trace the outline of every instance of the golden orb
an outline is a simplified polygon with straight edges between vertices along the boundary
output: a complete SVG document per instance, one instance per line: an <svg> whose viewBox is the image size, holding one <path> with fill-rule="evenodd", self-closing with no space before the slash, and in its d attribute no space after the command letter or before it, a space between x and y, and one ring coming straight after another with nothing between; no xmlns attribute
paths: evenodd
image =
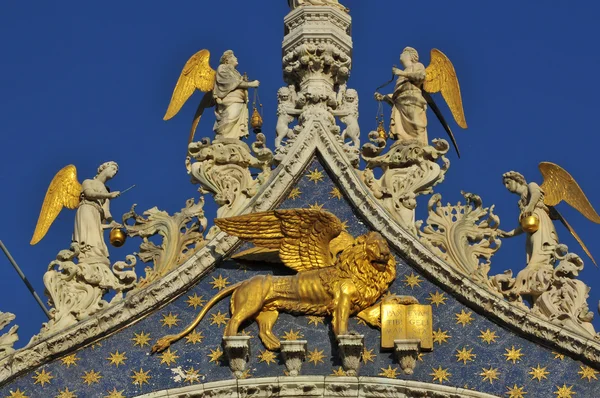
<svg viewBox="0 0 600 398"><path fill-rule="evenodd" d="M109 239L112 246L116 247L120 247L123 246L126 240L126 234L122 230L118 228L115 228L111 230Z"/></svg>
<svg viewBox="0 0 600 398"><path fill-rule="evenodd" d="M529 215L531 216L524 217L520 220L520 224L523 230L528 233L533 233L537 232L540 226L540 222L539 218L535 215Z"/></svg>

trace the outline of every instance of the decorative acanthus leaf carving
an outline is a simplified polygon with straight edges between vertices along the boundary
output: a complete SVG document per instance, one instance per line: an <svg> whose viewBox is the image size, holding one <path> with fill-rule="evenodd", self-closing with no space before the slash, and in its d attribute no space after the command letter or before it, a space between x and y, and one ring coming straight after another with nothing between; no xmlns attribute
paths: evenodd
<svg viewBox="0 0 600 398"><path fill-rule="evenodd" d="M10 354L15 351L13 348L14 343L18 341L18 337L17 333L18 329L18 325L14 325L5 333L0 336L0 357ZM0 331L12 322L15 318L15 314L0 312Z"/></svg>
<svg viewBox="0 0 600 398"><path fill-rule="evenodd" d="M415 223L416 196L433 193L433 187L443 181L450 164L449 160L444 156L449 150L448 142L441 139L432 141L434 146L424 145L416 141L399 141L394 143L386 154L379 155L385 147L378 137L371 132L370 136L374 144L368 144L363 147L363 157L367 162L366 168L362 173L362 178L365 183L399 224L414 235L418 235ZM374 172L379 167L383 172L382 178L376 179Z"/></svg>
<svg viewBox="0 0 600 398"><path fill-rule="evenodd" d="M146 276L138 281L137 289L140 289L158 280L184 262L197 250L204 246L205 242L203 234L207 226L207 220L203 212L204 199L200 198L197 204L193 199L186 200L186 206L179 212L171 216L166 212L159 210L155 207L144 212L142 217L135 212L135 204L130 211L123 216L123 223L129 236L138 236L143 239L138 256L144 263L153 262L153 267L146 267ZM147 238L158 235L162 237L162 242L159 247Z"/></svg>
<svg viewBox="0 0 600 398"><path fill-rule="evenodd" d="M422 221L417 222L420 241L447 263L476 282L486 287L492 292L496 292L495 287L490 283L488 275L491 265L491 258L501 246L498 229L500 222L499 218L494 212L494 206L484 208L480 197L474 194L461 192L466 200L465 204L450 205L442 206L440 193L433 195L428 204L429 215L425 226L421 229Z"/></svg>

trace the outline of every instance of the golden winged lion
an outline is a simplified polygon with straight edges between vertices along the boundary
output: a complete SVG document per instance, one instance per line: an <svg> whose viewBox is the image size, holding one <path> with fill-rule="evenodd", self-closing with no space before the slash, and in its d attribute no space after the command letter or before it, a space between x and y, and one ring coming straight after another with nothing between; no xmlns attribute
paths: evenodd
<svg viewBox="0 0 600 398"><path fill-rule="evenodd" d="M259 336L267 350L278 350L281 343L271 330L280 312L320 316L331 315L335 336L347 334L349 317L369 308L385 293L396 274L396 263L386 240L378 232L370 232L355 239L343 231L343 225L337 217L326 211L302 209L291 209L266 212L214 220L223 231L253 243L259 248L278 251L281 262L298 273L292 276L259 275L222 290L213 297L185 330L178 334L162 337L152 348L152 352L160 352L195 329L199 323L215 303L231 294L231 317L225 329L224 336L237 336L240 327L245 321L254 319L259 325Z"/></svg>
<svg viewBox="0 0 600 398"><path fill-rule="evenodd" d="M416 141L428 146L427 128L428 124L426 111L428 106L431 108L448 134L460 158L460 153L454 136L450 127L430 94L441 93L449 108L456 122L461 128L466 129L467 125L462 102L460 87L453 64L445 54L437 49L432 49L430 55L431 60L428 68L419 62L419 54L413 47L405 47L399 59L405 69L392 68L393 75L398 77L393 94L384 95L375 92L375 100L386 102L393 107L390 125L390 134L392 138L401 141Z"/></svg>

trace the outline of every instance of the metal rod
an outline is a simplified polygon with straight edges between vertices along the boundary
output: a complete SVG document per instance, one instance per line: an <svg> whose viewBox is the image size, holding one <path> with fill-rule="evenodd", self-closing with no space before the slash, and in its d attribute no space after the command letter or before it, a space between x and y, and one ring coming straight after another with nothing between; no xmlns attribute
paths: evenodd
<svg viewBox="0 0 600 398"><path fill-rule="evenodd" d="M125 193L130 190L136 187L135 183L133 186L132 184L132 186L128 188L123 191L120 192L121 196L124 192Z"/></svg>
<svg viewBox="0 0 600 398"><path fill-rule="evenodd" d="M38 295L33 287L23 273L11 255L6 247L0 239L0 247L25 284L34 297L37 302L44 312L48 319L51 319L51 315Z"/></svg>

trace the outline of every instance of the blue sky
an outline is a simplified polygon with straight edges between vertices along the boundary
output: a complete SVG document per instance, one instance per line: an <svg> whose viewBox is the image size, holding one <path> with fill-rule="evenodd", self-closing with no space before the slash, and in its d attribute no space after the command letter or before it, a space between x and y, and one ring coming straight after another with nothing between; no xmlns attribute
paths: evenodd
<svg viewBox="0 0 600 398"><path fill-rule="evenodd" d="M266 136L273 147L277 89L283 84L281 68L281 45L287 2L280 0L209 2L203 1L83 2L69 1L54 2L0 1L0 112L3 150L0 171L3 216L0 226L0 236L40 294L44 291L42 277L50 260L70 243L74 213L64 210L43 241L33 248L29 244L47 186L60 167L75 163L81 180L92 177L99 163L115 159L121 168L111 187L120 191L135 183L137 187L113 202L112 211L118 218L136 202L140 211L156 206L171 213L180 210L188 198L199 196L184 170L184 160L189 124L200 96L194 98L172 122L162 122L175 82L187 58L204 47L213 52L213 67L224 50L232 48L240 60L239 70L261 81L260 94L264 107ZM593 160L598 156L597 128L600 53L595 51L600 33L596 21L600 6L590 0L573 4L540 1L464 2L431 1L426 4L393 0L345 0L353 15L354 61L349 85L359 91L363 142L375 123L377 104L372 98L374 89L388 79L402 49L409 44L419 50L426 65L433 46L448 54L459 75L469 130L455 129L463 158L451 155L452 166L443 185L437 188L446 203L461 200L460 190L481 195L485 205L495 204L504 230L512 229L518 221L517 198L502 186L501 175L510 169L522 172L528 180L542 182L537 163L548 160L564 166L577 180L593 203L600 209L599 173ZM39 330L45 317L4 257L0 258L0 310L16 313L23 345ZM519 271L525 264L524 237L504 241L502 249L493 259L493 274L509 269ZM599 260L600 248L597 238L600 228L564 204L559 207ZM600 271L587 261L581 278L592 287L588 304L595 313L600 295ZM576 252L584 255L562 226L557 226L560 239ZM212 117L204 116L197 137L212 136ZM131 244L122 249L111 249L113 261L137 249ZM445 137L442 128L432 119L429 137ZM213 205L206 207L210 219L215 214ZM426 207L427 198L420 198L420 210Z"/></svg>

